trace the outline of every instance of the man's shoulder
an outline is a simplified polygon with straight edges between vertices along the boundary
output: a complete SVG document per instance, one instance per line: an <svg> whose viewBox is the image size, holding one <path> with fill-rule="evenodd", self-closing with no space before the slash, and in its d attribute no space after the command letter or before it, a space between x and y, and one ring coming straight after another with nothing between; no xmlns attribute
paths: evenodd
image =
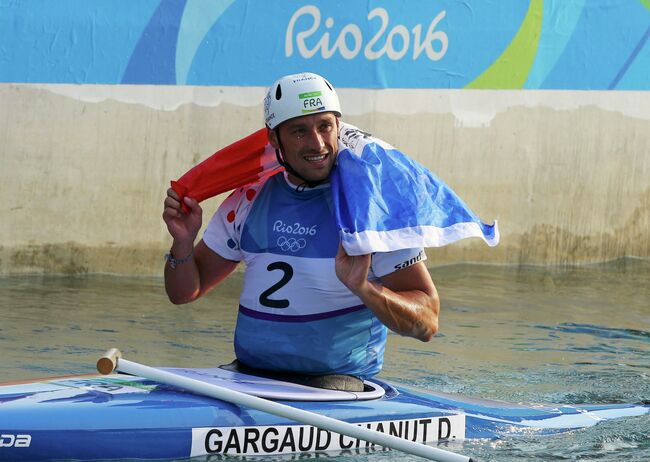
<svg viewBox="0 0 650 462"><path fill-rule="evenodd" d="M268 184L278 180L273 178L280 174L282 174L282 172L263 177L254 182L241 186L231 191L231 192L223 202L222 207L227 204L239 204L245 202L251 203L255 201L267 184Z"/></svg>

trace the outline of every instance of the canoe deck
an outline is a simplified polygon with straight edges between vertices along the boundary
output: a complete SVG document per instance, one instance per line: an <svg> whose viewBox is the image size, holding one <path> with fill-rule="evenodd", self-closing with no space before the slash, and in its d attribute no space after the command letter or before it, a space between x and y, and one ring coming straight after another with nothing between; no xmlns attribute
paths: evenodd
<svg viewBox="0 0 650 462"><path fill-rule="evenodd" d="M75 459L79 460L114 459L171 459L212 454L253 455L346 450L368 447L368 443L293 422L283 418L194 394L138 377L120 374L107 376L78 376L0 385L0 461ZM476 438L501 438L519 435L550 434L588 427L609 419L642 415L650 412L648 405L626 404L562 405L525 405L479 399L395 385L375 379L368 381L366 393L354 393L323 390L219 369L192 369L164 368L168 371L275 400L310 411L411 440L431 444L445 440Z"/></svg>

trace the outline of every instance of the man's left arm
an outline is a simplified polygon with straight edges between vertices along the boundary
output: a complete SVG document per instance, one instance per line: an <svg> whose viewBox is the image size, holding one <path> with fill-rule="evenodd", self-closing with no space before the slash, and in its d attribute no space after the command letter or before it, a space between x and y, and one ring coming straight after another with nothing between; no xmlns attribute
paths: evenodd
<svg viewBox="0 0 650 462"><path fill-rule="evenodd" d="M420 261L414 264L385 275L380 278L381 283L368 280L371 261L371 255L349 256L341 246L336 258L336 273L339 278L389 329L401 335L413 337L423 341L429 341L438 330L438 315L440 307L437 290L424 263Z"/></svg>

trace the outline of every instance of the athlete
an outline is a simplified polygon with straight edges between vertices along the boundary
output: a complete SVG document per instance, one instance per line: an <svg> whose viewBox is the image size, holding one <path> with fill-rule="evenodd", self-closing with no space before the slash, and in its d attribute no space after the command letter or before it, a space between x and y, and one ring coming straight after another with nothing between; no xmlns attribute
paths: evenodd
<svg viewBox="0 0 650 462"><path fill-rule="evenodd" d="M202 209L193 198L183 198L188 212L182 211L178 195L170 188L164 203L163 218L173 239L165 268L165 287L170 300L176 304L188 303L202 296L232 273L243 260L246 266L235 333L235 352L239 365L270 371L280 371L315 376L335 374L366 378L377 374L381 369L388 328L401 335L428 342L437 331L439 306L438 294L424 263L425 255L421 248L357 256L349 256L340 244L330 197L329 175L335 165L340 142L338 138L341 110L336 92L327 80L316 74L307 73L285 76L271 86L264 101L264 111L269 140L285 171L234 191L221 205L210 221L201 240L194 244L202 224Z"/></svg>

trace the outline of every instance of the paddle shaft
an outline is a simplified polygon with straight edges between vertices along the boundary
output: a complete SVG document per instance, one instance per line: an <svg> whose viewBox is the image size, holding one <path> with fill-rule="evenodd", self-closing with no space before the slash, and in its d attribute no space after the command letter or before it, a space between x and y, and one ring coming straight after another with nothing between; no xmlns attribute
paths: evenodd
<svg viewBox="0 0 650 462"><path fill-rule="evenodd" d="M175 374L120 358L116 360L116 370L185 389L194 393L218 399L289 419L294 421L362 440L366 441L438 462L472 462L471 458L445 450L406 440L387 434L375 431L349 423L325 416L218 386Z"/></svg>

